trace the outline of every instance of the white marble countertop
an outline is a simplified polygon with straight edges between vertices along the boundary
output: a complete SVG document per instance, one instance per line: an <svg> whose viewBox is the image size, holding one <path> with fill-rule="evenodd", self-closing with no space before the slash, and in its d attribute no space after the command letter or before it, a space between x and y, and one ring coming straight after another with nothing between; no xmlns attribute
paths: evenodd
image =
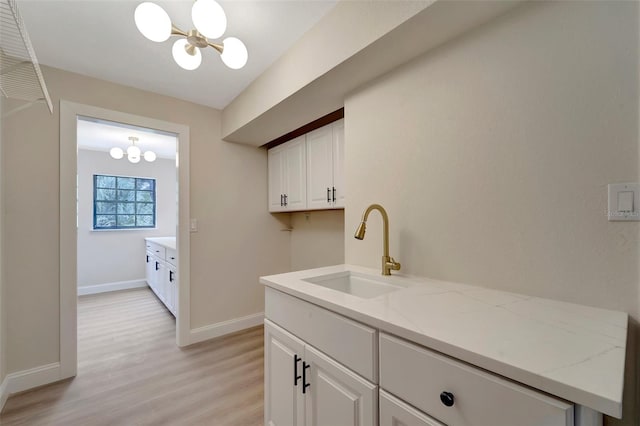
<svg viewBox="0 0 640 426"><path fill-rule="evenodd" d="M537 389L617 418L621 416L628 315L624 313L500 291L462 284L401 275L382 277L380 271L351 265L338 265L328 267L261 277L261 283L359 321ZM406 288L369 299L361 298L303 281L303 279L347 270L369 275Z"/></svg>
<svg viewBox="0 0 640 426"><path fill-rule="evenodd" d="M144 240L155 243L174 250L176 249L176 237L148 237Z"/></svg>

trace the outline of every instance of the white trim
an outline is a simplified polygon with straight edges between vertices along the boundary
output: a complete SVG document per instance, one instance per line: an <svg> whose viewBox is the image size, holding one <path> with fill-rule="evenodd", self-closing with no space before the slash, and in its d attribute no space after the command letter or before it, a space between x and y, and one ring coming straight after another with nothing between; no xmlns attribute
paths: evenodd
<svg viewBox="0 0 640 426"><path fill-rule="evenodd" d="M263 324L264 317L264 313L260 313L254 314L217 323L201 327L191 330L191 343L195 343L211 339Z"/></svg>
<svg viewBox="0 0 640 426"><path fill-rule="evenodd" d="M16 372L7 375L0 386L0 412L4 407L6 401L10 395L30 389L41 386L61 380L61 364L56 362L26 370Z"/></svg>
<svg viewBox="0 0 640 426"><path fill-rule="evenodd" d="M60 265L60 379L75 376L77 372L77 238L76 215L77 139L77 116L85 116L159 130L177 135L177 148L176 163L178 178L178 216L176 237L179 254L180 285L178 297L178 311L176 333L176 341L179 346L190 345L190 239L189 224L190 220L189 199L189 126L67 101L60 99Z"/></svg>
<svg viewBox="0 0 640 426"><path fill-rule="evenodd" d="M146 279L137 279L139 280L134 280L114 282L78 287L78 296L88 295L108 292L131 289L147 287Z"/></svg>
<svg viewBox="0 0 640 426"><path fill-rule="evenodd" d="M8 379L5 375L5 377L1 384L0 385L0 412L3 410L7 400L9 396L8 387Z"/></svg>

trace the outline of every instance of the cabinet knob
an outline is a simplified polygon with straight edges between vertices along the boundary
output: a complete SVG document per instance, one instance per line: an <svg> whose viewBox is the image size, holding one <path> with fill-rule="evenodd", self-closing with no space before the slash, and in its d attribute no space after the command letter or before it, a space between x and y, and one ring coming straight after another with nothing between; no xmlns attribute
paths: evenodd
<svg viewBox="0 0 640 426"><path fill-rule="evenodd" d="M443 391L440 395L440 399L443 404L448 407L450 407L454 405L454 396L451 392Z"/></svg>

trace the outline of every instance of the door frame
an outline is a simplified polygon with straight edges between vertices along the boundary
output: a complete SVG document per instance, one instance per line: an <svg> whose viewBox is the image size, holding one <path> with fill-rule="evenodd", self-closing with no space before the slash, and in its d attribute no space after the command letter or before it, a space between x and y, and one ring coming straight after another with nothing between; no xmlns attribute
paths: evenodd
<svg viewBox="0 0 640 426"><path fill-rule="evenodd" d="M177 265L180 275L178 314L176 318L176 343L181 347L190 344L190 260L189 199L189 126L64 100L60 100L60 257L60 330L60 379L71 377L77 375L77 191L77 117L84 116L169 132L177 135L177 151L176 162L178 181L178 213L176 234L179 257Z"/></svg>

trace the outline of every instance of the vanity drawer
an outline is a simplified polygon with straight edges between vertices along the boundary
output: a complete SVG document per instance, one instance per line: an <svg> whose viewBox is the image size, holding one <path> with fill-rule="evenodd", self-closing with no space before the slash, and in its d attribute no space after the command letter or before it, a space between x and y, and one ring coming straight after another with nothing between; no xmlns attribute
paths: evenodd
<svg viewBox="0 0 640 426"><path fill-rule="evenodd" d="M268 287L265 290L265 316L280 326L372 382L377 383L377 331L369 327L320 307Z"/></svg>
<svg viewBox="0 0 640 426"><path fill-rule="evenodd" d="M165 260L166 251L165 247L158 244L152 242L146 241L146 246L147 250L157 257L162 260Z"/></svg>
<svg viewBox="0 0 640 426"><path fill-rule="evenodd" d="M172 265L177 267L177 251L173 249L170 248L166 248L166 261Z"/></svg>
<svg viewBox="0 0 640 426"><path fill-rule="evenodd" d="M380 333L380 386L396 396L450 426L566 426L573 425L573 406L563 401L543 394L406 341ZM453 405L447 406L441 399L442 392L447 392L453 395Z"/></svg>

